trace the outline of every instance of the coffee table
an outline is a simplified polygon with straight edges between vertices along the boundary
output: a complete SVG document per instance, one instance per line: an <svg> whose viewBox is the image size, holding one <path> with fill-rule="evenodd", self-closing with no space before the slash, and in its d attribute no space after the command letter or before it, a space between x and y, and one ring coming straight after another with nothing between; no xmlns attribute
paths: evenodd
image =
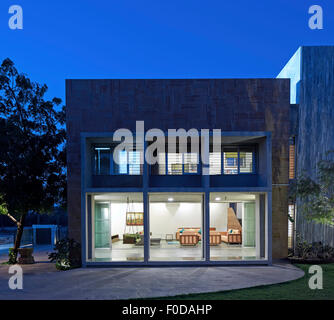
<svg viewBox="0 0 334 320"><path fill-rule="evenodd" d="M172 241L173 239L173 234L166 234L165 236L165 240L168 241Z"/></svg>

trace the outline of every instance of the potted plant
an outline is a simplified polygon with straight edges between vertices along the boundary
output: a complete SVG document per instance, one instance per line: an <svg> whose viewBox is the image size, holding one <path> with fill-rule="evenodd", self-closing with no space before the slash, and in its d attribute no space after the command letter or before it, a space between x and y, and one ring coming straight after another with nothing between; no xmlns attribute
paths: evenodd
<svg viewBox="0 0 334 320"><path fill-rule="evenodd" d="M34 247L23 247L25 248L20 248L19 247L18 252L20 255L18 262L20 264L33 264L35 263L34 258L32 255L34 249L32 248Z"/></svg>

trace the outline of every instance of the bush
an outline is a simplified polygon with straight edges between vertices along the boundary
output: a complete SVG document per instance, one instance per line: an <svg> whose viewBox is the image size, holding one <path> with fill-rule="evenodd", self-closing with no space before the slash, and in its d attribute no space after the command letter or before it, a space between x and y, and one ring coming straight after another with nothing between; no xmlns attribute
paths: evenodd
<svg viewBox="0 0 334 320"><path fill-rule="evenodd" d="M296 245L294 253L294 257L307 260L312 260L316 259L325 260L330 260L334 259L334 248L327 245L324 245L320 242L314 242L310 244L303 240L299 234L297 234L296 241Z"/></svg>
<svg viewBox="0 0 334 320"><path fill-rule="evenodd" d="M56 262L56 268L59 270L67 270L75 268L81 267L81 260L80 251L81 247L80 244L73 239L67 239L58 240L54 248L55 252L50 253L48 257L51 262Z"/></svg>
<svg viewBox="0 0 334 320"><path fill-rule="evenodd" d="M14 248L9 248L9 257L8 264L16 264L17 262L17 253L14 252Z"/></svg>

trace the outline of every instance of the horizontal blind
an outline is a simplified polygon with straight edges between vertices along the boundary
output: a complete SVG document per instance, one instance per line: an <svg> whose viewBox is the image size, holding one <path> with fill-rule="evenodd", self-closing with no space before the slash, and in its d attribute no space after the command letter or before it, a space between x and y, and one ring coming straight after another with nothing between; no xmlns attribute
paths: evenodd
<svg viewBox="0 0 334 320"><path fill-rule="evenodd" d="M158 174L161 175L165 175L166 173L166 154L164 153L158 153Z"/></svg>
<svg viewBox="0 0 334 320"><path fill-rule="evenodd" d="M114 173L117 174L126 174L128 173L127 168L127 162L128 164L127 155L127 151L125 150L121 150L123 151L117 151L119 152L114 151L115 155L114 154L115 159L114 164Z"/></svg>
<svg viewBox="0 0 334 320"><path fill-rule="evenodd" d="M129 174L132 175L140 175L142 170L141 169L140 159L141 153L138 151L130 151L129 154Z"/></svg>
<svg viewBox="0 0 334 320"><path fill-rule="evenodd" d="M240 152L239 156L240 162L240 173L252 173L253 171L253 152L241 151Z"/></svg>
<svg viewBox="0 0 334 320"><path fill-rule="evenodd" d="M238 152L237 148L224 148L224 153L223 151L224 159L224 174L238 174Z"/></svg>
<svg viewBox="0 0 334 320"><path fill-rule="evenodd" d="M213 152L209 154L209 174L212 175L220 175L221 173L221 153L219 152Z"/></svg>
<svg viewBox="0 0 334 320"><path fill-rule="evenodd" d="M294 179L295 177L295 145L290 145L289 148L289 179Z"/></svg>
<svg viewBox="0 0 334 320"><path fill-rule="evenodd" d="M198 172L197 163L198 165L198 154L196 153L185 153L184 155L183 153L184 159L184 173L192 173L194 174Z"/></svg>
<svg viewBox="0 0 334 320"><path fill-rule="evenodd" d="M167 157L168 167L168 174L171 175L182 175L182 154L178 153L168 153Z"/></svg>

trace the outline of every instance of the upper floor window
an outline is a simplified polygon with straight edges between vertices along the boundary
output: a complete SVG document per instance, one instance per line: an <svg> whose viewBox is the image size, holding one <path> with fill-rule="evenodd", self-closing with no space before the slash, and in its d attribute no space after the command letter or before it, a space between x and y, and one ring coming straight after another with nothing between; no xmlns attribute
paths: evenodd
<svg viewBox="0 0 334 320"><path fill-rule="evenodd" d="M100 175L106 175L110 174L110 151L111 151L110 147L95 147L94 150L94 170L95 174Z"/></svg>
<svg viewBox="0 0 334 320"><path fill-rule="evenodd" d="M227 146L228 147L223 146L222 148L223 152L210 152L209 157L210 164L209 169L210 175L221 175L221 172L226 175L242 174L247 173L255 173L255 151L254 147L250 146L251 147Z"/></svg>
<svg viewBox="0 0 334 320"><path fill-rule="evenodd" d="M289 179L294 179L295 177L295 140L293 136L291 139L290 137L289 148Z"/></svg>
<svg viewBox="0 0 334 320"><path fill-rule="evenodd" d="M105 146L94 146L94 174L99 175L142 175L142 166L140 162L141 152L136 150L132 151L121 150L121 151L115 153L113 157L114 148Z"/></svg>
<svg viewBox="0 0 334 320"><path fill-rule="evenodd" d="M236 148L223 148L223 157L224 161L223 166L224 170L224 174L238 174L238 149Z"/></svg>
<svg viewBox="0 0 334 320"><path fill-rule="evenodd" d="M194 174L198 174L198 161L199 161L197 153L158 153L158 159L159 163L153 166L152 171L153 174L166 175L166 174L171 175ZM155 169L158 167L158 170Z"/></svg>
<svg viewBox="0 0 334 320"><path fill-rule="evenodd" d="M221 152L210 152L209 155L209 174L212 175L221 175L222 163Z"/></svg>
<svg viewBox="0 0 334 320"><path fill-rule="evenodd" d="M93 164L94 170L94 174L99 175L141 175L143 167L141 163L141 151L135 150L129 151L125 150L115 151L113 145L98 145L94 147L94 159ZM209 175L231 175L255 173L255 147L251 146L222 146L222 152L209 152ZM161 175L171 175L200 174L200 167L199 163L200 154L196 153L163 152L158 154L158 164L151 166L151 173Z"/></svg>
<svg viewBox="0 0 334 320"><path fill-rule="evenodd" d="M239 172L242 173L253 173L254 171L254 148L250 147L240 147L239 150L239 155L240 163Z"/></svg>

